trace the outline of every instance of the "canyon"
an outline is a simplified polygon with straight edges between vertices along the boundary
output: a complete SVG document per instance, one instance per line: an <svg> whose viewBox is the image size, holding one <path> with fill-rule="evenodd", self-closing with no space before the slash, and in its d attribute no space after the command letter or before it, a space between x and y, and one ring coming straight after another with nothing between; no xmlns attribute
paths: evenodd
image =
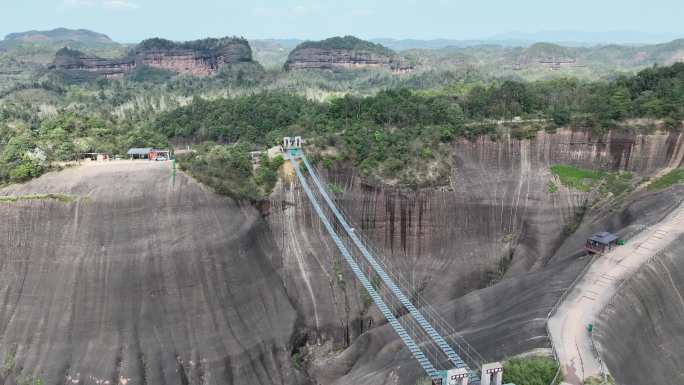
<svg viewBox="0 0 684 385"><path fill-rule="evenodd" d="M37 199L0 202L0 249L4 253L1 267L0 356L13 358L11 368L0 373L0 382L13 385L20 376L42 378L47 382L179 384L227 383L234 384L415 384L422 371L374 306L364 303L361 287L345 265L289 169L284 165L274 192L258 206L218 196L181 172L174 181L168 162L114 161L84 165L48 174L25 184L5 187L0 194L17 197L42 193L63 193L74 198L67 201ZM589 261L580 251L588 234L604 229L628 237L642 227L656 222L684 200L684 188L677 187L658 192L638 190L620 202L560 185L555 193L548 190L549 182L558 182L548 167L561 163L602 170L629 170L636 179L652 175L664 167L681 166L684 139L680 133L641 134L614 130L602 136L564 128L555 133L539 132L534 140L484 136L452 143L450 183L442 187L413 189L370 184L351 165L336 162L329 168L318 166L322 179L342 187L335 199L359 233L369 239L394 271L410 282L411 295L420 295L490 361L532 351L549 352L550 344L545 328L547 314ZM575 232L566 231L581 208L587 208ZM628 364L618 357L607 360L611 370Z"/></svg>

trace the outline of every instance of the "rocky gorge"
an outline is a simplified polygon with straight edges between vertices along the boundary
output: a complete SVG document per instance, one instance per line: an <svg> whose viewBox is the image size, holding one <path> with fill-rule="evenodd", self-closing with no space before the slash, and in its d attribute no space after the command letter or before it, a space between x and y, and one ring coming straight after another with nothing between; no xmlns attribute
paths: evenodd
<svg viewBox="0 0 684 385"><path fill-rule="evenodd" d="M275 190L259 208L218 196L182 173L174 183L165 164L116 161L103 166L91 165L48 174L29 183L1 189L2 195L15 196L52 192L76 197L68 201L20 200L0 203L0 245L5 257L1 268L0 354L13 363L0 377L1 383L14 384L20 376L45 378L45 382L179 384L415 384L421 373L418 365L374 307L365 304L361 288L345 264L338 264L337 251L286 164ZM341 187L335 199L357 229L383 253L392 267L488 360L550 348L544 325L548 312L587 263L580 250L588 234L605 229L625 235L655 221L684 199L684 189L674 188L658 192L637 189L621 201L560 185L550 169L553 164L567 164L606 171L627 170L642 179L665 167L682 166L684 136L680 133L641 134L614 130L602 135L564 128L555 133L539 132L533 140L485 136L452 142L449 183L441 188L410 189L368 183L355 169L344 162L318 168L324 181ZM559 184L555 192L548 188L550 181Z"/></svg>

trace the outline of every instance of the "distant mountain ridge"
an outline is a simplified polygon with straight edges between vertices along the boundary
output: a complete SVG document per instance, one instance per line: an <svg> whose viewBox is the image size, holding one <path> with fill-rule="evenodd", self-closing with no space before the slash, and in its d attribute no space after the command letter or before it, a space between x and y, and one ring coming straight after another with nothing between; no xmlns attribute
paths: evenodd
<svg viewBox="0 0 684 385"><path fill-rule="evenodd" d="M42 31L34 30L8 34L5 38L6 41L37 42L54 42L71 41L83 43L115 43L110 37L104 34L84 29L79 29L55 28L57 29Z"/></svg>

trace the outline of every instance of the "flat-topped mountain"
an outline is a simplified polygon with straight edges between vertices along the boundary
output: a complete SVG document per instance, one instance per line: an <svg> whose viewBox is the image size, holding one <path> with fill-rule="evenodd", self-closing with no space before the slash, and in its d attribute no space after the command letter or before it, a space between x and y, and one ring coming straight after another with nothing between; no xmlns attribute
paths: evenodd
<svg viewBox="0 0 684 385"><path fill-rule="evenodd" d="M107 59L85 54L77 50L65 47L57 52L50 68L72 74L81 73L87 73L104 76L109 79L121 78L127 73L138 67L149 67L171 71L176 73L203 76L211 75L225 65L243 62L252 62L252 51L246 39L225 37L220 39L213 38L186 42L175 42L158 38L149 39L142 42L124 58Z"/></svg>
<svg viewBox="0 0 684 385"><path fill-rule="evenodd" d="M379 44L362 40L352 36L335 37L320 41L308 41L297 46L289 55L285 66L285 70L310 69L320 69L329 70L346 68L350 69L359 68L387 68L396 73L412 72L413 68L408 62L393 51Z"/></svg>
<svg viewBox="0 0 684 385"><path fill-rule="evenodd" d="M50 68L70 72L87 72L102 75L108 79L117 79L122 77L136 67L135 58L107 59L85 54L77 50L65 47L61 49L56 53L55 58Z"/></svg>
<svg viewBox="0 0 684 385"><path fill-rule="evenodd" d="M252 50L246 39L234 37L226 37L221 39L211 38L186 42L175 42L158 38L149 39L140 43L135 49L136 64L183 73L204 76L214 73L224 65L252 61Z"/></svg>

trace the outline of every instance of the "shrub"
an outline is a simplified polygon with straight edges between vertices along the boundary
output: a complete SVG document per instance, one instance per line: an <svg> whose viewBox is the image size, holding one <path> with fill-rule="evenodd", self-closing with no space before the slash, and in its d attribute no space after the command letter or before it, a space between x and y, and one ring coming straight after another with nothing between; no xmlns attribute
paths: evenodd
<svg viewBox="0 0 684 385"><path fill-rule="evenodd" d="M39 163L34 161L27 158L24 158L19 164L9 170L9 176L10 182L17 183L24 182L31 179L41 175L43 171L43 167Z"/></svg>
<svg viewBox="0 0 684 385"><path fill-rule="evenodd" d="M532 356L534 357L513 358L504 362L503 383L513 383L517 385L549 385L558 371L558 363L554 360L550 358L542 356ZM561 382L559 377L556 384Z"/></svg>
<svg viewBox="0 0 684 385"><path fill-rule="evenodd" d="M198 147L197 152L185 157L179 157L179 166L201 182L215 189L217 193L229 196L235 199L257 200L261 198L252 170L252 165L249 153L246 146L205 145ZM272 182L272 175L261 175L262 183Z"/></svg>
<svg viewBox="0 0 684 385"><path fill-rule="evenodd" d="M663 189L671 186L677 184L684 183L684 168L680 168L674 170L663 176L655 180L648 185L648 190L654 191Z"/></svg>
<svg viewBox="0 0 684 385"><path fill-rule="evenodd" d="M548 192L550 193L554 193L558 191L558 189L557 185L553 182L549 182L548 185Z"/></svg>

